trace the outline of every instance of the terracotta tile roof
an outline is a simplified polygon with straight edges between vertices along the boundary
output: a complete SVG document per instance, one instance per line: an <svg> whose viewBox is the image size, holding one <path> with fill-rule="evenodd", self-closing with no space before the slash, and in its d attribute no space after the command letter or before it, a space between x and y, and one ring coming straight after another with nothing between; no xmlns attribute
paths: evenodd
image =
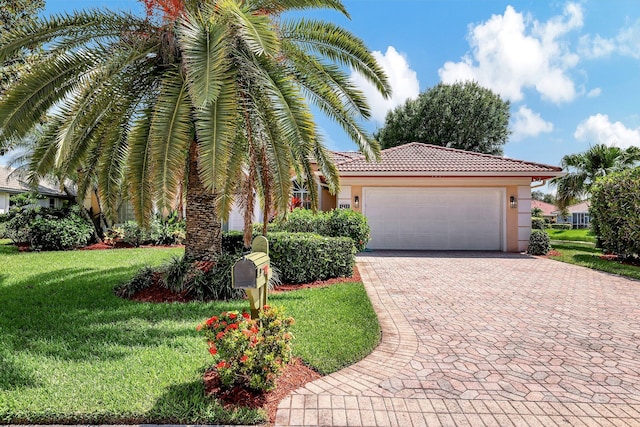
<svg viewBox="0 0 640 427"><path fill-rule="evenodd" d="M355 158L359 158L364 156L360 153L351 151L345 152L330 151L330 155L335 165L336 164L341 163L345 161L351 160Z"/></svg>
<svg viewBox="0 0 640 427"><path fill-rule="evenodd" d="M0 192L6 192L12 194L17 194L27 192L33 190L29 186L26 179L21 178L18 173L13 173L14 169L2 166L0 166ZM53 183L47 180L41 180L36 190L40 194L45 196L66 197L70 196Z"/></svg>
<svg viewBox="0 0 640 427"><path fill-rule="evenodd" d="M546 178L561 175L562 168L553 166L449 148L420 143L411 143L391 148L381 151L381 162L368 162L361 156L350 159L336 165L340 173L347 173L351 175L363 173L382 174L396 173L405 175L409 174L422 175L462 175L467 176L480 175L484 176L495 175L508 176L506 175L530 176L540 178Z"/></svg>
<svg viewBox="0 0 640 427"><path fill-rule="evenodd" d="M537 200L532 200L531 203L531 207L532 209L537 208L541 209L544 216L551 216L556 214L556 211L559 209L555 205L541 201Z"/></svg>
<svg viewBox="0 0 640 427"><path fill-rule="evenodd" d="M588 213L590 205L590 200L588 200L583 202L569 206L567 206L567 210L570 214L575 213ZM561 211L557 210L553 213L559 214L560 212Z"/></svg>

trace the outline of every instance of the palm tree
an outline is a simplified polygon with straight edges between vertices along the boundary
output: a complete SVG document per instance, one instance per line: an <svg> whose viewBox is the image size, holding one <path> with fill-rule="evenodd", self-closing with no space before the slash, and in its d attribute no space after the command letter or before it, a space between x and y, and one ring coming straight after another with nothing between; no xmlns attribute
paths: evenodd
<svg viewBox="0 0 640 427"><path fill-rule="evenodd" d="M561 166L567 173L563 176L552 180L551 184L557 186L557 204L562 211L573 200L578 200L588 195L591 187L599 177L635 166L640 160L640 148L632 146L624 150L618 147L598 144L591 147L583 153L573 154L564 156L561 161Z"/></svg>
<svg viewBox="0 0 640 427"><path fill-rule="evenodd" d="M263 173L254 174L259 189L266 185L280 211L285 211L291 188L291 171L303 180L313 180L310 160L314 158L333 192L338 189L338 177L319 136L309 106L309 101L342 126L368 159L379 156L379 147L357 121L370 115L363 95L350 81L345 66L362 73L385 95L391 93L383 71L359 38L331 23L309 19L285 19L284 12L326 8L348 15L340 0L143 0L150 10L160 7L164 13L161 20L108 11L89 11L38 19L33 23L0 36L0 61L10 58L26 46L41 45L43 52L27 76L11 86L0 103L0 141L23 137L34 129L44 115L49 116L44 131L37 142L29 165L34 178L54 168L64 176L79 171L79 196L85 193L95 179L106 214L114 218L118 199L123 192L131 199L139 222L146 224L154 206L162 210L170 207L180 187L181 176L187 176L186 205L187 234L185 255L198 259L212 259L221 251L220 218L228 214L240 177L250 169L251 158L260 158L259 167ZM314 186L310 187L312 199L317 200Z"/></svg>

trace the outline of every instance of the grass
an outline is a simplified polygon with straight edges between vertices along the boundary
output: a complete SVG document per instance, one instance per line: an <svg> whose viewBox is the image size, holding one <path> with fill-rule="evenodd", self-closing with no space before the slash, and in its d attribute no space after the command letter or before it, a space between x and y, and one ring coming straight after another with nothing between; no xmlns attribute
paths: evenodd
<svg viewBox="0 0 640 427"><path fill-rule="evenodd" d="M20 253L10 250L11 246L0 246L0 349L0 424L14 423L131 424L154 423L195 424L248 424L265 421L265 412L245 409L226 410L216 400L205 398L201 374L212 362L202 337L196 333L195 326L204 319L224 310L241 309L248 305L245 301L178 304L146 304L119 299L112 293L113 287L126 280L144 265L157 265L170 256L179 253L180 249L144 249L35 253ZM270 304L285 306L287 312L296 318L294 353L323 373L331 372L364 357L377 343L380 335L377 320L361 284L352 283L275 295L270 298Z"/></svg>
<svg viewBox="0 0 640 427"><path fill-rule="evenodd" d="M631 265L624 264L614 261L601 259L602 252L588 243L555 243L551 247L561 254L558 256L550 256L551 259L578 265L610 273L618 274L624 276L640 280L640 267Z"/></svg>
<svg viewBox="0 0 640 427"><path fill-rule="evenodd" d="M573 229L565 230L548 229L544 230L549 234L551 240L571 241L596 242L596 237L592 234L590 229Z"/></svg>

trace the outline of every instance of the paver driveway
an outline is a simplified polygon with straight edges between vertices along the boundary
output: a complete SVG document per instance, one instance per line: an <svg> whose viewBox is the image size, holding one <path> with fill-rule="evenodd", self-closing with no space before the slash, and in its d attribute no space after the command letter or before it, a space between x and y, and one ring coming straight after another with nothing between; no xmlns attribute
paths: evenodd
<svg viewBox="0 0 640 427"><path fill-rule="evenodd" d="M284 399L279 406L276 425L388 425L411 426L463 425L478 426L619 425L640 426L640 282L554 261L515 254L481 253L375 252L358 256L358 266L383 328L383 342L368 358L349 368L311 383Z"/></svg>

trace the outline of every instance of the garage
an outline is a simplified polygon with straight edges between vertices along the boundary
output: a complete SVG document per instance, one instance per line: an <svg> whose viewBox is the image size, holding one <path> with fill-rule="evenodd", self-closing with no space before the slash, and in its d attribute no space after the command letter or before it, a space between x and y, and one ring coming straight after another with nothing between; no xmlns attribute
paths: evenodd
<svg viewBox="0 0 640 427"><path fill-rule="evenodd" d="M448 250L476 250L497 251L504 250L505 222L505 190L500 188L409 188L387 187L362 187L363 211L368 220L371 230L371 239L368 246L372 249Z"/></svg>

